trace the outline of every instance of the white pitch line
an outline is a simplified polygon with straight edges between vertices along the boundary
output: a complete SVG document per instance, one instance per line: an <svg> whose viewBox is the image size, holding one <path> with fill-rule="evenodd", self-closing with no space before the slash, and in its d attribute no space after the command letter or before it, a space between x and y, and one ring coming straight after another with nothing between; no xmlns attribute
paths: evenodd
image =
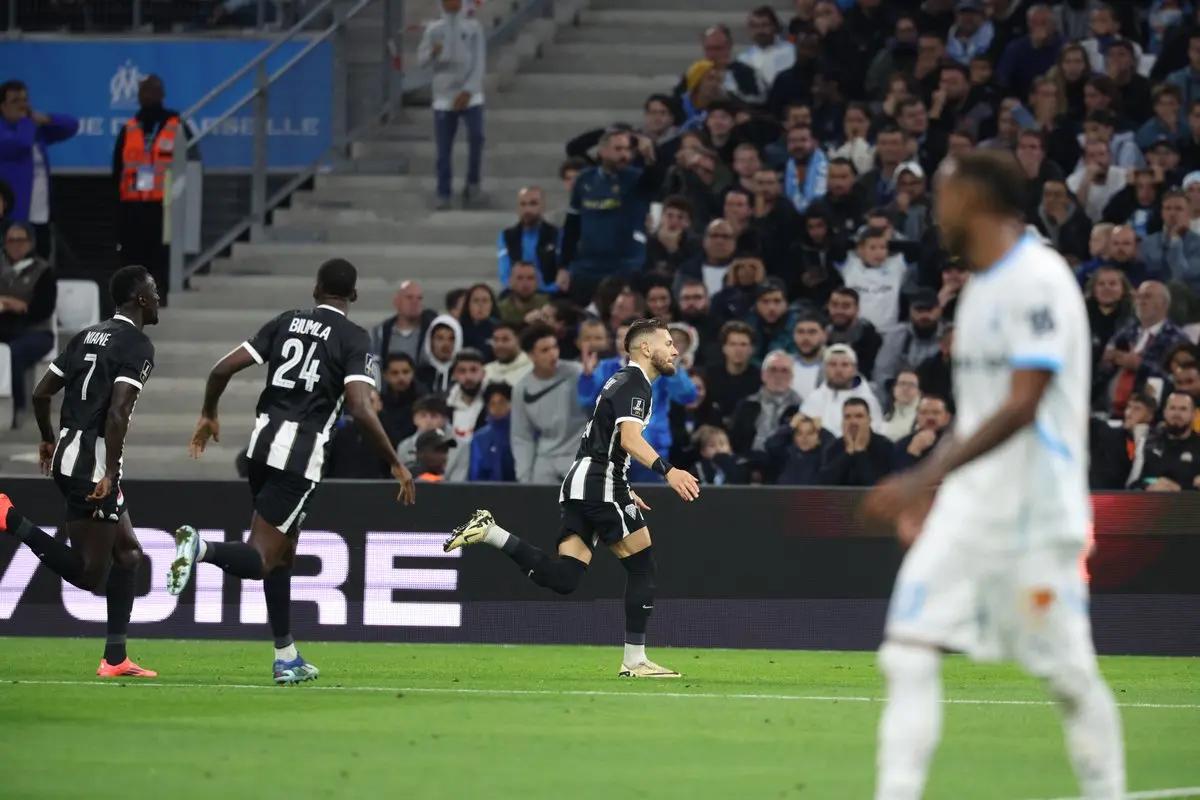
<svg viewBox="0 0 1200 800"><path fill-rule="evenodd" d="M301 690L359 693L404 693L444 695L588 697L757 700L804 702L823 702L884 703L885 697L735 693L584 690L488 689L463 687L422 687L348 686L308 683ZM0 687L23 685L104 687L112 685L161 688L258 690L279 691L279 687L269 684L202 684L145 680L24 680L0 678ZM1044 700L989 699L943 699L946 705L999 706L1053 706L1054 702ZM1185 710L1200 710L1200 704L1118 703L1121 708Z"/></svg>
<svg viewBox="0 0 1200 800"><path fill-rule="evenodd" d="M1151 790L1134 792L1125 794L1126 800L1165 800L1171 798L1191 798L1200 797L1200 786L1169 789ZM1067 797L1063 798L1055 798L1052 800L1086 800L1085 798L1075 797Z"/></svg>

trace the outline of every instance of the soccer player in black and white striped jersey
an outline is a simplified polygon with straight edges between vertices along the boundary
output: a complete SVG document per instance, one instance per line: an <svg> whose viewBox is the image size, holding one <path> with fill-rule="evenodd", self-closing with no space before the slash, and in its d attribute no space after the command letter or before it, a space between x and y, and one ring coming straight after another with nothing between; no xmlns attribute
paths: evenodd
<svg viewBox="0 0 1200 800"><path fill-rule="evenodd" d="M15 511L8 496L0 494L0 531L18 536L53 571L80 589L107 595L107 641L97 674L103 677L157 677L127 658L126 634L135 594L134 582L142 551L133 530L120 486L125 438L135 403L154 366L154 348L142 327L158 323L159 296L155 282L143 266L127 266L115 272L109 286L117 314L77 334L54 360L33 392L33 406L40 431L39 460L43 474L52 475L66 501L68 547ZM58 432L51 423L51 399L65 388Z"/></svg>
<svg viewBox="0 0 1200 800"><path fill-rule="evenodd" d="M257 334L230 352L213 367L208 379L202 411L189 447L192 457L199 458L210 439L219 441L218 402L232 375L252 365L268 365L266 385L257 404L257 418L248 449L250 485L254 510L248 542L205 542L190 525L176 531L177 554L168 574L168 591L178 595L188 583L195 561L207 561L242 579L263 580L268 617L275 640L274 681L282 685L316 679L319 671L297 652L290 628L290 584L292 563L307 504L321 477L332 427L341 412L343 402L400 485L398 500L411 505L415 495L412 474L399 460L370 402L378 368L365 331L346 317L349 304L357 300L355 267L343 259L332 259L319 268L313 295L316 307L287 311L267 323Z"/></svg>
<svg viewBox="0 0 1200 800"><path fill-rule="evenodd" d="M573 593L590 563L594 547L602 541L628 571L625 595L626 635L620 677L677 678L679 673L651 662L645 655L645 629L654 604L655 571L650 535L641 511L650 509L628 484L628 469L631 458L662 475L670 487L686 502L699 497L698 483L691 473L672 467L646 442L643 432L653 413L651 383L661 375L674 375L679 357L666 323L655 319L635 321L624 339L630 363L608 380L597 399L592 418L584 429L575 462L565 476L560 493L562 525L555 557L525 542L497 525L491 513L480 509L445 542L445 551L482 542L502 550L537 584L564 595Z"/></svg>

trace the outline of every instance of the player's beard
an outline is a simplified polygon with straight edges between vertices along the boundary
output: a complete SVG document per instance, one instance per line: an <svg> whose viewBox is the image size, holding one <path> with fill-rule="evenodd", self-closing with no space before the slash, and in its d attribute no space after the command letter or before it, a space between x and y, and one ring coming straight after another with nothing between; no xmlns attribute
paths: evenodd
<svg viewBox="0 0 1200 800"><path fill-rule="evenodd" d="M1172 425L1164 423L1164 429L1168 435L1174 438L1182 438L1187 432L1191 426L1190 424L1176 425Z"/></svg>
<svg viewBox="0 0 1200 800"><path fill-rule="evenodd" d="M652 357L652 363L658 373L663 376L670 377L676 374L677 370L674 361L665 356L660 356L656 355Z"/></svg>

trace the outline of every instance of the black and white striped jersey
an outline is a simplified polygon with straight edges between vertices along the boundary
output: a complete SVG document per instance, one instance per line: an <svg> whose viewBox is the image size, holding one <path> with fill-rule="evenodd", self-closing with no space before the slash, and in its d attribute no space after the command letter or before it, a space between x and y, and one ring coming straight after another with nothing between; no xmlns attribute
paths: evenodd
<svg viewBox="0 0 1200 800"><path fill-rule="evenodd" d="M97 482L103 478L106 464L105 426L115 384L125 383L141 391L154 368L154 347L147 335L126 316L118 315L88 328L75 335L49 366L49 370L66 382L61 410L59 436L53 463L53 471L64 476Z"/></svg>
<svg viewBox="0 0 1200 800"><path fill-rule="evenodd" d="M257 363L267 365L266 385L259 398L255 426L249 441L248 456L251 460L301 476L315 483L320 480L331 430L341 410L345 386L357 380L376 386L377 359L370 352L368 334L336 308L323 304L311 309L287 311L270 321L252 338L241 345Z"/></svg>
<svg viewBox="0 0 1200 800"><path fill-rule="evenodd" d="M653 414L651 381L639 365L631 363L614 374L604 385L596 402L592 417L585 427L575 462L565 476L559 499L625 503L629 501L628 469L631 456L620 445L620 423L628 421L638 422L644 429Z"/></svg>

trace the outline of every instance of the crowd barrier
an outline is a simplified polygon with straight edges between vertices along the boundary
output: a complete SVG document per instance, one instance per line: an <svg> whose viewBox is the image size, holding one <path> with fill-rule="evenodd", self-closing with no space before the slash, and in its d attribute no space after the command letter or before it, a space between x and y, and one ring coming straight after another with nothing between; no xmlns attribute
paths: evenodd
<svg viewBox="0 0 1200 800"><path fill-rule="evenodd" d="M295 634L302 640L603 644L621 641L624 573L613 557L599 552L578 594L563 599L531 584L507 558L485 546L445 555L440 548L447 531L479 507L489 508L506 528L541 546L552 548L558 529L557 487L514 485L421 485L415 507L399 506L389 483L327 481L315 493L299 544L293 589ZM891 537L864 527L856 515L861 492L829 489L707 488L697 503L684 504L663 488L646 488L642 494L654 509L648 515L659 569L658 598L649 636L655 644L680 646L851 649L873 649L880 641L886 603L903 552ZM1093 587L1092 614L1098 648L1105 653L1200 655L1200 493L1095 495L1096 545L1088 564ZM182 522L197 526L211 539L244 537L250 516L248 489L240 481L130 481L123 488L146 555L129 635L137 637L264 638L268 632L261 583L232 580L210 564L201 564L192 586L178 599L165 592L165 573L174 550L170 532ZM0 635L102 635L105 600L62 583L26 548L0 536ZM63 519L62 499L50 480L11 479L2 487L37 524L50 529Z"/></svg>

